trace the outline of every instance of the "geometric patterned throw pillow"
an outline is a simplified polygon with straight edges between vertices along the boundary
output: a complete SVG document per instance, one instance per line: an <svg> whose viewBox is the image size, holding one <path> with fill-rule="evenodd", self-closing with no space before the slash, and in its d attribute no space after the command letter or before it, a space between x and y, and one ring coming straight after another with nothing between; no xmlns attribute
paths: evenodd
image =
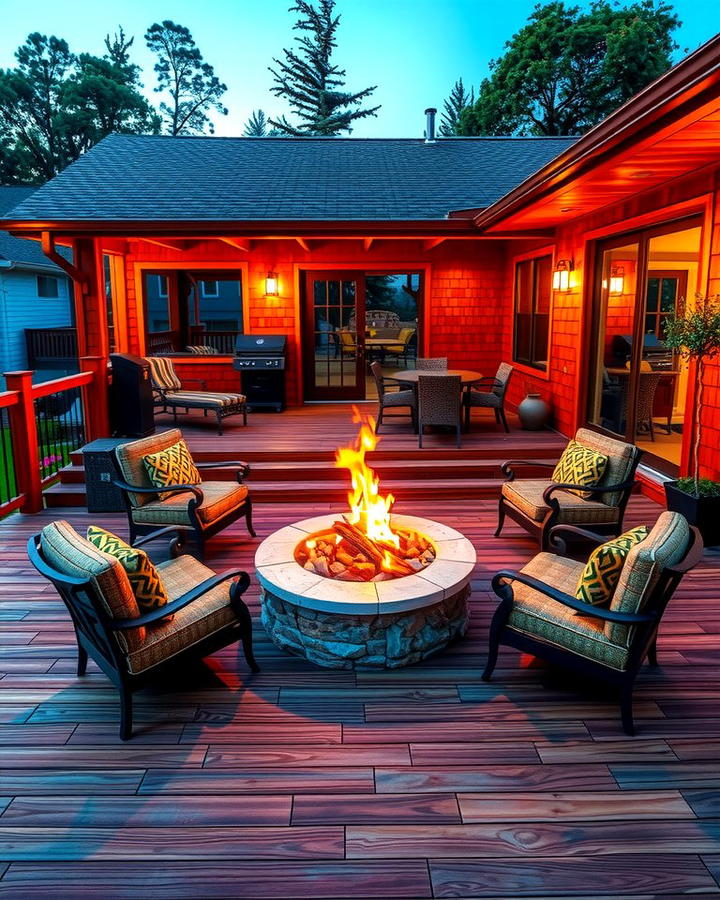
<svg viewBox="0 0 720 900"><path fill-rule="evenodd" d="M578 582L576 593L576 598L592 605L605 607L609 606L618 583L625 560L630 550L647 537L648 531L647 526L641 526L628 531L598 547L593 551Z"/></svg>
<svg viewBox="0 0 720 900"><path fill-rule="evenodd" d="M160 488L175 484L200 484L202 480L201 476L193 461L185 441L181 439L176 443L165 449L143 457L143 462L149 478L153 485Z"/></svg>
<svg viewBox="0 0 720 900"><path fill-rule="evenodd" d="M170 600L157 570L143 549L134 548L112 533L96 526L88 526L87 539L100 550L118 559L126 572L141 614L150 612L165 605ZM153 624L159 624L171 621L174 618L172 614Z"/></svg>
<svg viewBox="0 0 720 900"><path fill-rule="evenodd" d="M583 446L572 439L563 453L554 470L551 481L559 483L575 484L580 486L595 487L599 485L608 463L608 456ZM586 499L593 497L589 491L568 491Z"/></svg>

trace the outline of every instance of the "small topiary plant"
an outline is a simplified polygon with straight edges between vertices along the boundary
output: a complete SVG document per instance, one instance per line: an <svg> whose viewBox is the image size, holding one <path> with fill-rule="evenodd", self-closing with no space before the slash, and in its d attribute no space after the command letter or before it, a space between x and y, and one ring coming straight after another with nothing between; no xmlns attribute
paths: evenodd
<svg viewBox="0 0 720 900"><path fill-rule="evenodd" d="M717 295L711 298L696 294L696 303L691 310L687 309L685 301L681 299L677 312L667 318L662 339L667 348L680 354L684 360L696 362L695 396L693 420L692 473L690 477L679 479L677 483L678 489L698 497L720 496L720 483L700 478L699 452L700 448L700 426L703 408L703 394L705 367L707 362L720 354L720 299Z"/></svg>

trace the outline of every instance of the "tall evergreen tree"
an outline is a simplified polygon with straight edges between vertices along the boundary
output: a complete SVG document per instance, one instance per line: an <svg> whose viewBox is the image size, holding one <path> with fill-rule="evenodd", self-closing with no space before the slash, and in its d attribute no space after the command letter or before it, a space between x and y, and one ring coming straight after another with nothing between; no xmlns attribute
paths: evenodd
<svg viewBox="0 0 720 900"><path fill-rule="evenodd" d="M244 126L243 135L246 137L263 137L267 136L267 118L265 112L261 109L254 110Z"/></svg>
<svg viewBox="0 0 720 900"><path fill-rule="evenodd" d="M343 132L351 132L353 121L376 115L379 106L364 109L360 104L375 91L375 85L354 93L344 91L346 71L331 62L333 52L337 45L336 34L341 18L334 13L335 0L298 0L288 11L300 13L293 28L302 34L294 39L298 45L298 50L284 49L284 59L274 59L277 68L269 67L274 79L273 93L287 102L298 120L296 124L291 123L283 116L276 120L270 120L270 124L284 133L297 136L306 135L333 136Z"/></svg>
<svg viewBox="0 0 720 900"><path fill-rule="evenodd" d="M442 136L447 137L457 135L460 118L462 111L474 103L474 89L467 91L460 77L454 84L448 97L444 102L444 111L441 117L439 132Z"/></svg>
<svg viewBox="0 0 720 900"><path fill-rule="evenodd" d="M166 91L167 99L161 102L160 109L168 133L174 136L208 133L214 133L214 125L209 115L212 110L224 116L229 112L220 100L228 88L219 81L212 66L205 62L188 28L165 19L161 24L155 22L145 34L146 45L158 58L154 68L158 82L155 90L161 93Z"/></svg>
<svg viewBox="0 0 720 900"><path fill-rule="evenodd" d="M586 131L664 72L671 64L671 53L678 47L672 35L680 23L671 6L662 0L636 0L624 6L604 0L594 0L588 10L566 5L562 0L554 0L546 5L536 7L526 25L506 43L504 55L490 64L491 75L482 82L476 102L461 112L459 130L461 134L500 135L505 134L572 135Z"/></svg>

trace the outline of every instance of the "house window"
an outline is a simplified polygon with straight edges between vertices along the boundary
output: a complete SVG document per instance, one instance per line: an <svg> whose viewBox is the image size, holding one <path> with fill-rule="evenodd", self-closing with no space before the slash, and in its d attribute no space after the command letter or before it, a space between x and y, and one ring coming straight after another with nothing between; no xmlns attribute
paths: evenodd
<svg viewBox="0 0 720 900"><path fill-rule="evenodd" d="M41 298L59 298L59 280L56 276L37 275L37 296Z"/></svg>
<svg viewBox="0 0 720 900"><path fill-rule="evenodd" d="M157 296L163 298L168 298L168 280L166 276L159 274L155 276L157 280Z"/></svg>
<svg viewBox="0 0 720 900"><path fill-rule="evenodd" d="M513 359L517 362L543 371L547 371L547 363L549 340L552 276L552 255L547 255L517 262L515 270Z"/></svg>
<svg viewBox="0 0 720 900"><path fill-rule="evenodd" d="M219 285L217 280L203 280L199 282L202 297L207 298L215 298L219 297Z"/></svg>

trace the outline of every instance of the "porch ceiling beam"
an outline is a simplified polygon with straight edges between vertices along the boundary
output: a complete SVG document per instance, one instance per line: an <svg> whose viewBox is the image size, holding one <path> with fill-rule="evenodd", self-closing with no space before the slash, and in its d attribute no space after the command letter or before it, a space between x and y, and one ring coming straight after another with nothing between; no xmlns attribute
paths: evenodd
<svg viewBox="0 0 720 900"><path fill-rule="evenodd" d="M298 244L304 251L309 252L310 250L310 246L308 242L305 238L301 237L295 237L295 239Z"/></svg>
<svg viewBox="0 0 720 900"><path fill-rule="evenodd" d="M57 252L55 245L55 239L53 234L48 231L43 231L41 235L41 245L44 255L52 262L63 270L70 277L72 281L80 285L83 293L88 292L88 279L86 274Z"/></svg>
<svg viewBox="0 0 720 900"><path fill-rule="evenodd" d="M423 250L427 252L433 249L438 246L446 240L444 237L437 237L429 240L424 241L423 246Z"/></svg>
<svg viewBox="0 0 720 900"><path fill-rule="evenodd" d="M374 238L370 237L366 237L364 238L363 239L363 247L366 252L369 251L373 243L374 239Z"/></svg>
<svg viewBox="0 0 720 900"><path fill-rule="evenodd" d="M252 243L249 239L243 239L228 237L219 237L216 239L243 252L250 252Z"/></svg>
<svg viewBox="0 0 720 900"><path fill-rule="evenodd" d="M186 249L186 242L182 241L175 241L168 238L159 238L139 237L142 241L168 249L179 251L182 251Z"/></svg>

